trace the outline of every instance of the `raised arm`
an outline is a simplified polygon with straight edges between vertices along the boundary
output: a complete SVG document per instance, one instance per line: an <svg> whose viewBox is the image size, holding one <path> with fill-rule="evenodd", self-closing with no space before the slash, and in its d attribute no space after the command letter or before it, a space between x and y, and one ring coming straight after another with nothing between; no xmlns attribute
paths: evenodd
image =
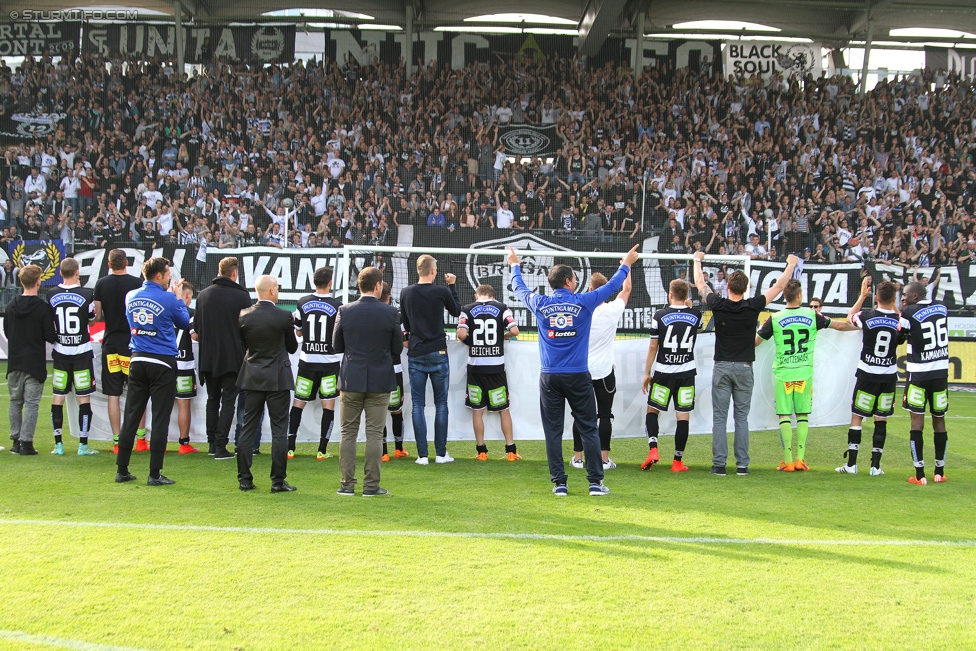
<svg viewBox="0 0 976 651"><path fill-rule="evenodd" d="M712 291L706 282L702 268L702 262L705 256L704 252L699 251L694 254L694 280L695 286L701 296L702 302Z"/></svg>
<svg viewBox="0 0 976 651"><path fill-rule="evenodd" d="M864 302L870 294L871 276L865 276L862 282L860 294L856 302L850 309L847 315L848 322L852 319L854 315L858 313L862 308Z"/></svg>
<svg viewBox="0 0 976 651"><path fill-rule="evenodd" d="M787 266L774 285L764 292L763 295L767 304L772 303L784 290L799 260L797 256L790 254L787 259Z"/></svg>

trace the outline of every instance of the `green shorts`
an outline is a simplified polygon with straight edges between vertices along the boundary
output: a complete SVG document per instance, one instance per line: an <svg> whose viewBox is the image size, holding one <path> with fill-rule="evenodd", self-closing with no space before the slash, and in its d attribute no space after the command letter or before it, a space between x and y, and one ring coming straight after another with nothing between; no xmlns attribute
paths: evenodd
<svg viewBox="0 0 976 651"><path fill-rule="evenodd" d="M813 379L802 381L775 381L775 406L777 415L810 414L812 410L812 401Z"/></svg>

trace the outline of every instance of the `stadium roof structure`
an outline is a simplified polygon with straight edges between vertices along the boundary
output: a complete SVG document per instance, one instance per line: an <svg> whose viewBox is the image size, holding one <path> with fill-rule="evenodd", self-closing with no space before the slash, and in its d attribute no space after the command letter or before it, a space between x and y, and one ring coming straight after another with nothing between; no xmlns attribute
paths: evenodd
<svg viewBox="0 0 976 651"><path fill-rule="evenodd" d="M709 31L717 37L754 36L810 38L830 47L839 47L868 40L869 26L875 41L914 43L963 41L946 34L941 37L889 35L890 30L902 28L931 28L976 34L976 10L973 0L867 0L496 0L486 5L482 0L285 0L272 3L265 0L121 0L126 7L173 16L178 5L183 22L271 22L276 21L322 23L317 10L334 10L338 16L332 19L345 25L370 24L408 27L412 32L455 27L490 29L491 23L465 21L486 14L516 13L542 17L511 25L532 28L578 29L582 52L597 51L608 35L667 34L702 33L701 29L680 28L683 23L702 20L751 22L767 29ZM79 7L76 0L11 0L5 3L6 10L59 10ZM308 16L269 17L265 14L290 9L308 12ZM557 26L543 17L564 19ZM166 18L157 14L141 16L156 19Z"/></svg>

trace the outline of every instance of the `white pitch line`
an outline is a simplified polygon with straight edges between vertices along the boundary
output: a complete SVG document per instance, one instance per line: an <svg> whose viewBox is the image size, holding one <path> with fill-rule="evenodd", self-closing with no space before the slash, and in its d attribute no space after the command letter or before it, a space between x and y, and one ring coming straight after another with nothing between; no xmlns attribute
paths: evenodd
<svg viewBox="0 0 976 651"><path fill-rule="evenodd" d="M18 631L0 630L0 640L58 648L73 651L144 651L131 647L126 647L107 645L45 635L34 635Z"/></svg>
<svg viewBox="0 0 976 651"><path fill-rule="evenodd" d="M930 540L886 539L798 539L658 536L632 535L587 535L489 532L461 532L406 530L305 529L290 528L226 527L203 525L152 524L72 521L0 519L0 526L38 526L173 531L319 536L402 537L522 540L541 540L597 542L640 542L670 544L739 545L794 546L893 546L976 547L976 540L948 541Z"/></svg>

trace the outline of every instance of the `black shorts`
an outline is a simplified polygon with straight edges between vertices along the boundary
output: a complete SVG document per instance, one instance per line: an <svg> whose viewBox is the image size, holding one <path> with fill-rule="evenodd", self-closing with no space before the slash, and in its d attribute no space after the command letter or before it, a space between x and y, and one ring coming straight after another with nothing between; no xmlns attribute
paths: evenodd
<svg viewBox="0 0 976 651"><path fill-rule="evenodd" d="M128 376L131 350L126 346L103 345L101 353L102 361L102 372L101 379L103 396L122 396Z"/></svg>
<svg viewBox="0 0 976 651"><path fill-rule="evenodd" d="M510 407L508 393L507 376L504 371L493 373L483 373L473 370L469 367L467 373L467 384L465 405L474 410L480 410L487 409L494 412L504 411Z"/></svg>
<svg viewBox="0 0 976 651"><path fill-rule="evenodd" d="M295 399L306 403L315 399L317 394L320 400L328 400L335 399L339 394L338 385L339 363L333 363L314 366L306 362L300 361L298 367L295 385Z"/></svg>
<svg viewBox="0 0 976 651"><path fill-rule="evenodd" d="M90 354L86 357L79 357L75 359L53 358L53 395L63 396L67 395L74 389L76 397L88 396L96 391L93 358Z"/></svg>
<svg viewBox="0 0 976 651"><path fill-rule="evenodd" d="M648 394L647 405L661 412L667 412L672 401L674 402L676 412L692 412L695 404L695 375L675 377L669 374L655 374L652 378L652 382Z"/></svg>
<svg viewBox="0 0 976 651"><path fill-rule="evenodd" d="M885 418L892 416L894 409L894 400L897 380L897 376L892 375L890 380L879 380L857 378L852 397L852 413L865 418L873 416Z"/></svg>
<svg viewBox="0 0 976 651"><path fill-rule="evenodd" d="M194 369L178 369L176 373L176 399L181 400L189 400L197 397L197 389L196 374Z"/></svg>
<svg viewBox="0 0 976 651"><path fill-rule="evenodd" d="M903 397L903 408L914 414L924 414L928 403L932 416L941 417L947 413L948 405L947 376L933 379L915 379L910 375L905 384L905 389Z"/></svg>
<svg viewBox="0 0 976 651"><path fill-rule="evenodd" d="M598 418L612 418L612 410L614 398L616 390L616 383L614 370L611 370L610 374L603 378L592 380L596 401Z"/></svg>
<svg viewBox="0 0 976 651"><path fill-rule="evenodd" d="M395 413L401 411L404 403L404 393L403 374L401 370L400 372L396 372L397 388L390 393L388 408L389 411Z"/></svg>

